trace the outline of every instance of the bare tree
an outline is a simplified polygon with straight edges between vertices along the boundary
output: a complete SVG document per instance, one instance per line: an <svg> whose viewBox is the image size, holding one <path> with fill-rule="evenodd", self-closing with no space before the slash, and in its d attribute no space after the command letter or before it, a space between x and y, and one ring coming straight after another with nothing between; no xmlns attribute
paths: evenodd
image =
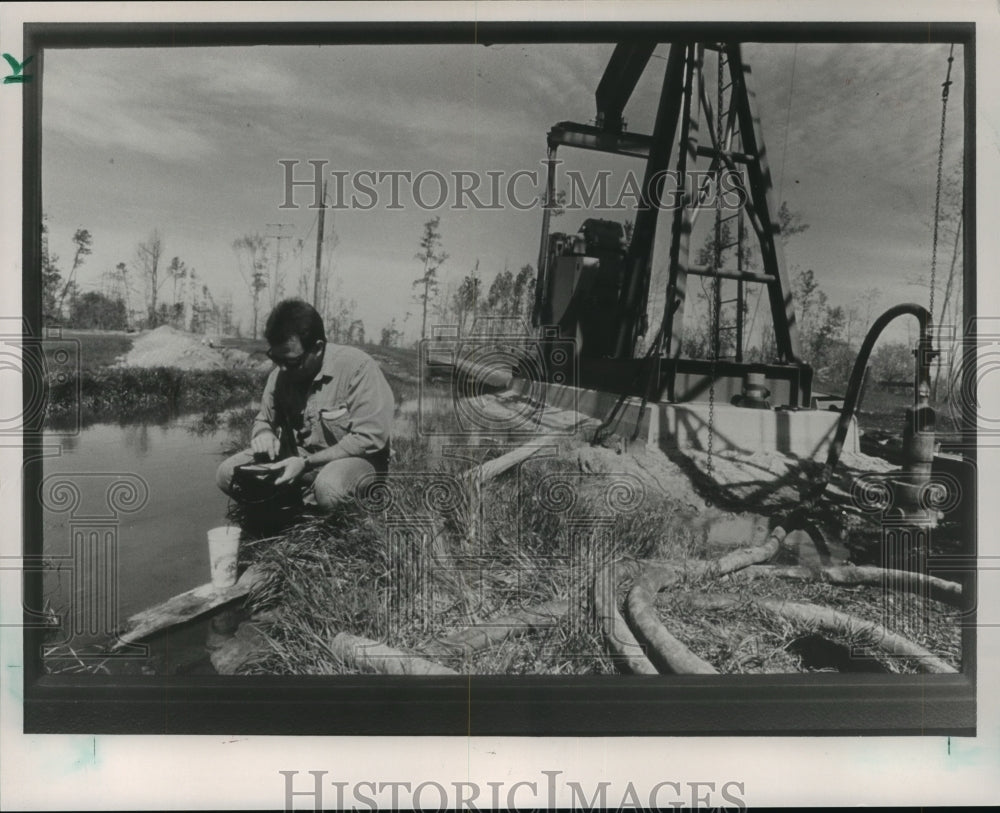
<svg viewBox="0 0 1000 813"><path fill-rule="evenodd" d="M124 262L120 262L112 269L104 272L101 277L102 287L102 293L112 302L121 302L124 309L126 328L132 324L133 318L130 305L130 286L127 267Z"/></svg>
<svg viewBox="0 0 1000 813"><path fill-rule="evenodd" d="M166 272L173 283L173 300L176 304L178 300L178 285L182 280L186 280L188 274L188 270L185 263L176 256L172 258Z"/></svg>
<svg viewBox="0 0 1000 813"><path fill-rule="evenodd" d="M480 279L477 275L478 267L478 259L475 270L464 277L453 296L455 314L459 329L459 335L465 335L466 323L470 316L474 322L480 295Z"/></svg>
<svg viewBox="0 0 1000 813"><path fill-rule="evenodd" d="M244 235L233 242L233 249L238 259L238 270L244 282L251 297L253 314L252 331L252 337L256 340L258 323L261 292L268 286L267 257L267 242L265 237L257 233Z"/></svg>
<svg viewBox="0 0 1000 813"><path fill-rule="evenodd" d="M163 240L158 230L154 229L147 241L139 244L136 251L136 263L139 272L145 281L147 292L148 321L151 326L155 326L157 318L157 299L159 290L166 279L160 280L159 275L159 266L164 251Z"/></svg>
<svg viewBox="0 0 1000 813"><path fill-rule="evenodd" d="M85 229L79 229L74 233L73 240L76 247L75 249L73 263L65 285L61 293L57 310L61 314L64 300L74 282L74 278L79 267L82 265L84 257L92 253L92 238L90 232Z"/></svg>
<svg viewBox="0 0 1000 813"><path fill-rule="evenodd" d="M961 168L952 172L947 179L942 190L943 211L939 238L950 251L944 294L938 314L932 314L932 318L946 330L950 327L958 329L959 346L965 329L962 325L963 305L962 301L964 258L962 239L964 224L964 181ZM934 401L939 397L939 386L944 373L946 381L942 394L943 400L948 401L953 397L952 384L961 380L957 375L960 371L961 360L965 358L965 353L942 353L936 357L932 394ZM947 369L942 370L942 363L947 359ZM943 254L942 259L948 256Z"/></svg>
<svg viewBox="0 0 1000 813"><path fill-rule="evenodd" d="M336 249L339 245L339 238L332 216L324 231L322 251L322 260L316 307L322 313L331 300L333 293L339 286L339 281L331 283L335 266L334 258ZM308 237L294 240L292 252L294 261L297 257L298 265L298 276L296 286L297 297L311 303L316 290L315 267L311 264L311 253L313 246L307 242ZM274 304L278 298L272 297ZM282 274L282 282L286 275Z"/></svg>
<svg viewBox="0 0 1000 813"><path fill-rule="evenodd" d="M138 311L132 307L132 298L133 286L129 276L129 272L128 267L125 262L119 262L116 266L114 271L115 283L119 288L121 296L125 304L128 327L133 327L138 317Z"/></svg>
<svg viewBox="0 0 1000 813"><path fill-rule="evenodd" d="M320 311L323 315L328 339L334 343L349 342L350 327L356 320L355 314L357 303L355 299L349 299L341 293L342 287L338 279L331 287L327 282L323 285L321 306Z"/></svg>
<svg viewBox="0 0 1000 813"><path fill-rule="evenodd" d="M458 318L456 311L456 299L458 292L458 284L452 280L444 280L439 290L439 294L430 307L434 316L440 325L451 325L457 322Z"/></svg>
<svg viewBox="0 0 1000 813"><path fill-rule="evenodd" d="M188 321L184 318L185 313L184 290L187 284L189 275L189 270L185 263L176 256L174 256L171 261L166 270L167 277L172 280L173 286L173 310L180 322L180 327L186 327L184 322ZM178 298L178 288L179 284L181 291L181 299Z"/></svg>
<svg viewBox="0 0 1000 813"><path fill-rule="evenodd" d="M219 334L227 336L232 335L234 331L233 314L233 306L232 295L228 292L221 296L218 306L218 320L216 330Z"/></svg>
<svg viewBox="0 0 1000 813"><path fill-rule="evenodd" d="M366 337L364 324L361 319L355 319L350 325L347 332L347 344L360 345L366 344Z"/></svg>
<svg viewBox="0 0 1000 813"><path fill-rule="evenodd" d="M185 306L187 310L189 324L193 325L196 320L195 314L196 308L204 306L204 295L207 290L207 286L201 285L202 297L199 301L199 278L195 268L191 267L188 271L186 283L187 292L184 296ZM192 333L195 329L191 327Z"/></svg>
<svg viewBox="0 0 1000 813"><path fill-rule="evenodd" d="M222 308L216 301L207 284L201 284L200 289L200 294L196 291L192 298L191 307L192 311L191 322L191 331L197 333L206 333L210 331L217 333L222 333L221 325L222 319Z"/></svg>
<svg viewBox="0 0 1000 813"><path fill-rule="evenodd" d="M882 290L875 286L870 286L857 296L846 309L845 341L853 347L858 345L874 320L874 316L882 299Z"/></svg>
<svg viewBox="0 0 1000 813"><path fill-rule="evenodd" d="M380 346L385 347L393 347L397 346L402 338L403 334L396 326L396 320L394 316L389 325L385 326L381 329Z"/></svg>

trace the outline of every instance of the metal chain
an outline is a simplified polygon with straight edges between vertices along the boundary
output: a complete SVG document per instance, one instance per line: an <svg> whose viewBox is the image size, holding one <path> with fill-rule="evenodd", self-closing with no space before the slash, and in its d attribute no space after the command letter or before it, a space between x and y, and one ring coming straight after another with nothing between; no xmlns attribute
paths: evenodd
<svg viewBox="0 0 1000 813"><path fill-rule="evenodd" d="M931 270L929 304L929 311L932 325L934 318L936 283L937 253L938 247L940 206L942 183L942 176L945 142L947 106L951 82L950 78L953 61L954 44L952 44L949 53L946 79L942 86L942 107L937 165L934 223L933 232Z"/></svg>

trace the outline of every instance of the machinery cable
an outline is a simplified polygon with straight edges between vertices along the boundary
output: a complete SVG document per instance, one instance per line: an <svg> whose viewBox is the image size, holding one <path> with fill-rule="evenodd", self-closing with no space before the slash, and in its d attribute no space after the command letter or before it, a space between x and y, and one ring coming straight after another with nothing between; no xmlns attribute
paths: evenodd
<svg viewBox="0 0 1000 813"><path fill-rule="evenodd" d="M950 87L952 83L950 78L954 58L953 53L955 44L952 44L949 52L947 72L945 81L942 85L942 105L937 163L934 222L933 230L929 306L930 316L933 320L935 302L936 284L937 254L939 237L940 208L942 185L942 176L945 142L947 107Z"/></svg>

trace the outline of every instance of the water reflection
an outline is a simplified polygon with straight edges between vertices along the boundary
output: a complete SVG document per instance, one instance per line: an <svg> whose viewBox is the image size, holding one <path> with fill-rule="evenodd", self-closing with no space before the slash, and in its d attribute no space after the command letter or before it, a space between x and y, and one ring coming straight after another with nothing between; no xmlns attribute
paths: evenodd
<svg viewBox="0 0 1000 813"><path fill-rule="evenodd" d="M145 423L139 424L128 425L123 428L123 438L126 448L132 450L141 458L146 457L150 449L149 425Z"/></svg>
<svg viewBox="0 0 1000 813"><path fill-rule="evenodd" d="M148 494L147 502L136 512L108 517L113 526L115 554L117 558L118 615L120 619L209 581L206 531L225 520L228 499L215 486L216 469L228 450L229 436L225 429L196 436L187 429L200 416L187 416L165 426L96 424L81 431L78 436L63 439L62 455L42 460L42 480L56 474L81 493L79 509L58 511L42 506L42 554L56 561L71 556L74 536L82 532L88 514L108 513L103 497L108 482L138 477ZM71 607L74 596L90 598L95 584L71 584L75 574L51 571L45 576L45 592L53 607Z"/></svg>
<svg viewBox="0 0 1000 813"><path fill-rule="evenodd" d="M238 607L170 629L149 639L149 657L109 659L104 667L99 665L111 628L105 624L82 637L74 634L75 611L87 615L90 604L114 603L109 612L115 628L133 615L210 581L206 532L225 522L229 500L215 485L215 473L220 462L237 447L247 446L256 405L245 405L178 415L166 410L128 416L88 425L76 434L59 437L61 454L31 464L40 467L39 483L54 475L79 497L79 505L43 506L41 552L51 565L44 574L41 600L47 616L59 616L48 643L66 654L81 653L83 664L73 655L68 666L54 653L47 669L134 674L212 673L210 654L233 636L240 621ZM74 565L75 541L97 514L107 515L104 493L109 482L139 477L149 495L144 505L134 512L106 518L116 565L115 590L108 590L107 575Z"/></svg>

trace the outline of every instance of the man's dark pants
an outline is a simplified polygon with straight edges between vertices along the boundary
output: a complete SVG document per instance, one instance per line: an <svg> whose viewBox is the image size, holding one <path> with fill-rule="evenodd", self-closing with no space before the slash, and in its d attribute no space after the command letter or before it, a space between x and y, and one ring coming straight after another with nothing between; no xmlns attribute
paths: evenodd
<svg viewBox="0 0 1000 813"><path fill-rule="evenodd" d="M307 505L315 505L320 511L329 512L339 505L352 500L359 484L368 476L386 472L388 467L389 449L367 457L351 457L339 459L326 464L321 468L306 472L299 481L302 488L302 502ZM217 473L217 485L224 493L239 500L239 493L233 489L234 470L237 466L255 462L253 453L248 449L227 458L219 467Z"/></svg>

